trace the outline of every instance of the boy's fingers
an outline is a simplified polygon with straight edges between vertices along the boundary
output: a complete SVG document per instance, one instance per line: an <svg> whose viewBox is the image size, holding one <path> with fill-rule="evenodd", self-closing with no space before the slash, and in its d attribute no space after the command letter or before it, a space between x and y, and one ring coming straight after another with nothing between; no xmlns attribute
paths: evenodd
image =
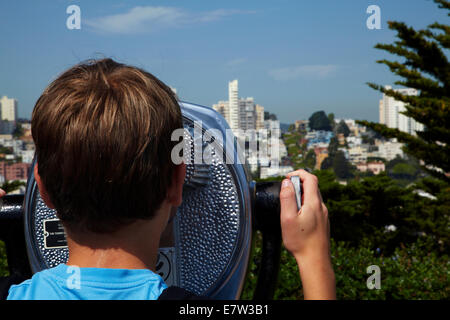
<svg viewBox="0 0 450 320"><path fill-rule="evenodd" d="M6 192L2 189L0 189L0 198L4 196L5 194L6 196Z"/></svg>
<svg viewBox="0 0 450 320"><path fill-rule="evenodd" d="M298 216L297 205L295 197L295 193L294 188L292 182L288 179L284 179L281 186L280 195L280 199L281 217L282 221L289 221Z"/></svg>
<svg viewBox="0 0 450 320"><path fill-rule="evenodd" d="M322 203L319 195L318 180L316 176L307 172L307 171L301 169L296 171L288 173L287 177L289 178L295 175L299 176L302 183L303 195L304 195L303 200L304 198L303 205L308 203L313 205Z"/></svg>

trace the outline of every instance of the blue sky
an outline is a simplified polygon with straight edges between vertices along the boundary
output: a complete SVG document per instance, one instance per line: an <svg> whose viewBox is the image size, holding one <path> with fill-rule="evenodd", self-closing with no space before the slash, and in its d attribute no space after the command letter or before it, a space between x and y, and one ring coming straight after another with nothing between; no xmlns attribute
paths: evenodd
<svg viewBox="0 0 450 320"><path fill-rule="evenodd" d="M449 22L446 13L429 0L336 0L210 1L205 0L161 1L108 0L100 1L85 0L79 1L57 0L26 1L0 1L0 94L19 99L19 117L29 117L36 101L44 88L62 71L76 63L89 58L112 57L119 61L146 69L177 90L182 100L210 106L219 100L227 100L227 81L239 79L239 95L243 97L252 96L269 111L277 114L281 122L290 123L297 119L307 118L316 110L332 112L338 117L378 120L378 104L381 94L369 88L365 83L369 81L381 84L392 84L396 79L385 66L374 61L390 56L382 51L373 48L376 43L393 43L396 35L387 28L387 20L403 21L419 29L436 21ZM68 15L65 10L72 3L81 8L81 30L70 30L65 26ZM382 30L369 30L365 23L370 15L365 12L369 5L378 5L381 10Z"/></svg>

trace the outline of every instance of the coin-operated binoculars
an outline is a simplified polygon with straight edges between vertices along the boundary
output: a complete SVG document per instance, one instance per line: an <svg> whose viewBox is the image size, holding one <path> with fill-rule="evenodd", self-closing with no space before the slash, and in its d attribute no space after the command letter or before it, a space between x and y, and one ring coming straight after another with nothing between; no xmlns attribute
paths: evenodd
<svg viewBox="0 0 450 320"><path fill-rule="evenodd" d="M183 136L182 142L173 149L173 160L180 156L187 165L182 204L169 224L161 243L156 270L169 286L179 286L199 295L209 296L214 299L238 299L242 291L251 256L254 230L261 230L263 238L263 253L259 268L258 282L254 295L254 299L271 299L276 285L280 255L281 239L279 198L280 184L276 182L256 183L249 180L234 136L230 135L229 127L221 115L210 108L187 103L180 103L184 129L178 137L176 133L171 137L176 141ZM33 161L24 195L5 195L0 212L0 239L5 240L9 266L11 273L17 272L29 277L34 273L67 262L68 252L64 230L54 210L48 208L42 200L33 175Z"/></svg>

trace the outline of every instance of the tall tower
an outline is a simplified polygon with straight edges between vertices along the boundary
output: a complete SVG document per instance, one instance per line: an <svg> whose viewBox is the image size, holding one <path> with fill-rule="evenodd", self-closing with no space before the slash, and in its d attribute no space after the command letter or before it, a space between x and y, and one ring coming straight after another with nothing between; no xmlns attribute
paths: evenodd
<svg viewBox="0 0 450 320"><path fill-rule="evenodd" d="M239 108L240 112L239 121L239 128L245 130L254 130L256 126L256 116L255 105L253 97L248 97L246 98L240 98L239 101Z"/></svg>
<svg viewBox="0 0 450 320"><path fill-rule="evenodd" d="M7 96L3 96L0 100L1 110L0 108L1 114L1 120L10 121L16 121L17 119L17 100L12 98L8 98Z"/></svg>
<svg viewBox="0 0 450 320"><path fill-rule="evenodd" d="M234 131L238 129L239 129L239 111L238 90L238 80L234 80L230 82L229 83L229 101L228 99L229 105L229 122L230 128Z"/></svg>

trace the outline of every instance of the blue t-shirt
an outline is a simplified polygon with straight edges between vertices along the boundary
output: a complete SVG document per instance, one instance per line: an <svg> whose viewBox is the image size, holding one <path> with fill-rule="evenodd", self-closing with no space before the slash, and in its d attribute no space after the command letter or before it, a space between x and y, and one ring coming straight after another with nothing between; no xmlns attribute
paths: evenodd
<svg viewBox="0 0 450 320"><path fill-rule="evenodd" d="M7 299L10 300L156 300L167 286L161 277L150 270L146 269L130 269L82 268L61 264L56 267L44 270L33 275L31 279L25 281L17 285L11 286Z"/></svg>

